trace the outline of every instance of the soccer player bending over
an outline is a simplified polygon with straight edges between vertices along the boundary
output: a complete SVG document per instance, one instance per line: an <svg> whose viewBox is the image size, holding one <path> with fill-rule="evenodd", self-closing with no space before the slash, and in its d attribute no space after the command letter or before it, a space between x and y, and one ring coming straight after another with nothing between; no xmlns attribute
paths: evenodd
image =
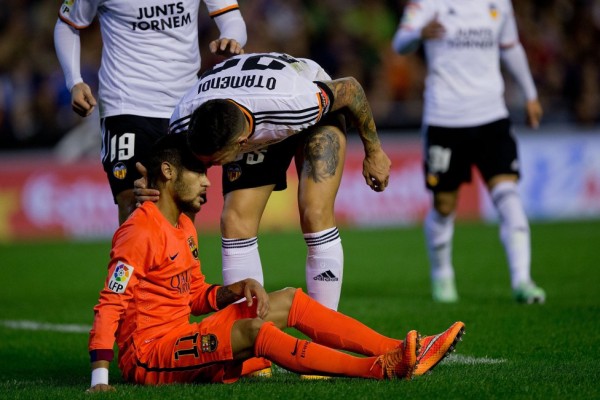
<svg viewBox="0 0 600 400"><path fill-rule="evenodd" d="M196 231L192 221L184 212L198 212L206 199L206 191L210 185L204 165L188 150L186 135L163 136L154 146L146 163L149 186L160 190L161 196L156 203L147 201L115 232L106 281L94 310L95 316L89 339L89 348L92 366L91 391L115 390L108 382L108 368L112 358L115 338L118 346L118 363L124 379L129 382L148 385L182 382L231 382L258 369L253 357L264 357L287 369L298 373L382 379L409 378L427 372L452 351L464 332L464 324L458 321L440 335L421 338L415 330L410 330L404 340L383 336L354 319L321 305L298 289L286 288L269 294L255 279L246 279L224 286L207 283L200 267ZM281 330L291 326L310 337L312 341L294 338ZM215 313L198 323L189 323L189 316L202 314Z"/></svg>

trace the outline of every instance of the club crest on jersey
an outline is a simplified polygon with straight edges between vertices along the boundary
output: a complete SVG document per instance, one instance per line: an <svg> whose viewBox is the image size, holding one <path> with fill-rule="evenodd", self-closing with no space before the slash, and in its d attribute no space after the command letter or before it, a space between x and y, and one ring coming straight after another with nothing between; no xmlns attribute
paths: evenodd
<svg viewBox="0 0 600 400"><path fill-rule="evenodd" d="M202 335L201 338L201 351L204 353L208 353L216 351L216 350L218 346L218 342L217 337L213 334L210 334L206 335Z"/></svg>
<svg viewBox="0 0 600 400"><path fill-rule="evenodd" d="M194 258L194 259L198 259L198 248L193 238L193 237L190 236L187 240L188 241L188 245L192 254Z"/></svg>
<svg viewBox="0 0 600 400"><path fill-rule="evenodd" d="M490 3L489 7L490 15L492 18L493 19L497 19L498 17L498 10L497 6L493 3Z"/></svg>
<svg viewBox="0 0 600 400"><path fill-rule="evenodd" d="M116 267L108 283L108 289L116 293L121 294L125 292L128 283L130 279L133 274L134 268L124 263L119 263Z"/></svg>
<svg viewBox="0 0 600 400"><path fill-rule="evenodd" d="M231 182L238 180L242 173L241 168L238 164L232 164L227 166L227 172L226 170L228 180Z"/></svg>
<svg viewBox="0 0 600 400"><path fill-rule="evenodd" d="M127 173L127 168L124 163L120 162L113 167L113 174L115 178L122 180L126 177Z"/></svg>

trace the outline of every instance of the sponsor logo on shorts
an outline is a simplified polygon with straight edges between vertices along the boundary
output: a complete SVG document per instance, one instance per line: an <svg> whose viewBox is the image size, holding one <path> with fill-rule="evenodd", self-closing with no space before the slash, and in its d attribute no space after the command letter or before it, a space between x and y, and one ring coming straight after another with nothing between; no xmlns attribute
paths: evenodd
<svg viewBox="0 0 600 400"><path fill-rule="evenodd" d="M119 263L116 267L109 281L108 285L108 289L116 293L121 294L125 292L128 283L130 279L133 274L134 268L124 263Z"/></svg>
<svg viewBox="0 0 600 400"><path fill-rule="evenodd" d="M202 335L201 340L201 351L204 353L208 353L216 351L216 350L218 346L218 342L217 337L213 334L210 334L206 335Z"/></svg>
<svg viewBox="0 0 600 400"><path fill-rule="evenodd" d="M232 164L227 167L227 172L226 170L228 180L231 182L238 180L242 173L241 168L238 164Z"/></svg>
<svg viewBox="0 0 600 400"><path fill-rule="evenodd" d="M127 168L124 163L120 162L113 167L113 174L115 178L122 180L126 177L127 173Z"/></svg>

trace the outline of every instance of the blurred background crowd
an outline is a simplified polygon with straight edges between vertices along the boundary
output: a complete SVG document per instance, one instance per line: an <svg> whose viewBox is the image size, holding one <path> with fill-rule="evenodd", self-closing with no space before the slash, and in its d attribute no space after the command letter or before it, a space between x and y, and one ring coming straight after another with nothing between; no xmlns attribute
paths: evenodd
<svg viewBox="0 0 600 400"><path fill-rule="evenodd" d="M353 75L362 83L370 100L379 129L398 133L414 131L420 124L425 67L422 53L406 56L395 55L389 46L407 0L238 0L248 28L247 52L264 51L281 51L300 57L309 57L320 63L333 77ZM54 51L53 32L61 0L1 0L0 10L0 149L52 148L70 131L82 124L82 119L70 110L70 94L65 86L62 72ZM568 124L584 128L600 126L600 0L514 0L514 6L521 40L527 53L541 100L546 112L543 125ZM82 32L82 75L97 94L97 76L102 44L97 23ZM203 70L218 61L208 53L208 42L217 37L216 29L203 6L200 29ZM522 121L523 94L508 76L506 91L507 102L516 122Z"/></svg>

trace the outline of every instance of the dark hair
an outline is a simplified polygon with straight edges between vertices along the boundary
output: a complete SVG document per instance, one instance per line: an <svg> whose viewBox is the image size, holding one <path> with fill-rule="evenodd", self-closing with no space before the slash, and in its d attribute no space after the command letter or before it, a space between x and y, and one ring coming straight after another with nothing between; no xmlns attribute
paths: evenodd
<svg viewBox="0 0 600 400"><path fill-rule="evenodd" d="M209 156L222 149L232 142L234 135L242 130L245 116L240 109L233 101L225 99L214 99L201 104L192 114L188 128L188 142L191 150L194 154L199 155Z"/></svg>
<svg viewBox="0 0 600 400"><path fill-rule="evenodd" d="M161 164L166 161L173 165L178 169L185 168L189 170L196 171L205 172L206 169L202 162L195 157L188 147L186 134L168 134L158 139L153 145L150 153L144 163L147 170L147 175L148 187L156 188L157 181L161 175Z"/></svg>

